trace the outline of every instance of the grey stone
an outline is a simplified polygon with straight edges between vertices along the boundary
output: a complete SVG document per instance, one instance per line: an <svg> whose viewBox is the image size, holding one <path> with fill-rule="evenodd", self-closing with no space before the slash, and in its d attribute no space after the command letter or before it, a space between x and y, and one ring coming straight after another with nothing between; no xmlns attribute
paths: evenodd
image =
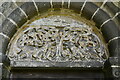
<svg viewBox="0 0 120 80"><path fill-rule="evenodd" d="M10 69L9 66L5 66L4 64L0 67L2 67L2 78L9 78L10 73Z"/></svg>
<svg viewBox="0 0 120 80"><path fill-rule="evenodd" d="M0 1L0 6L4 3Z"/></svg>
<svg viewBox="0 0 120 80"><path fill-rule="evenodd" d="M18 26L19 27L21 27L26 21L27 23L27 20L25 14L18 8L12 12L8 17L9 18L13 20ZM11 27L12 27L12 26L11 25Z"/></svg>
<svg viewBox="0 0 120 80"><path fill-rule="evenodd" d="M2 66L0 62L0 80L2 79Z"/></svg>
<svg viewBox="0 0 120 80"><path fill-rule="evenodd" d="M68 67L72 67L70 68L74 67L85 68L90 68L94 67L99 68L104 67L104 64L96 61L86 61L72 62L67 61L69 62L47 62L33 61L11 61L11 65L9 66L14 67L29 67L33 68L34 67L38 68L43 67L45 68L50 67L59 67L57 68L61 67L61 68L65 67L63 68Z"/></svg>
<svg viewBox="0 0 120 80"><path fill-rule="evenodd" d="M0 16L0 26L2 23L5 19L5 18L1 13Z"/></svg>
<svg viewBox="0 0 120 80"><path fill-rule="evenodd" d="M15 34L17 34L12 41L12 42L9 48L8 56L11 60L16 62L18 61L26 61L25 66L27 65L31 66L29 67L34 66L33 63L27 64L29 61L39 61L42 63L43 61L42 67L44 63L44 62L48 62L50 64L46 64L46 65L51 67L51 63L55 63L56 64L52 66L56 66L61 67L61 65L65 67L73 66L74 67L82 67L79 65L79 61L83 67L85 63L86 65L84 66L93 66L95 65L91 65L89 61L91 61L95 60L98 66L97 61L101 63L101 64L105 62L103 61L106 60L108 55L103 55L106 52L105 47L106 46L100 45L104 43L102 41L100 38L96 37L97 36L98 35L92 32L91 33L91 29L88 25L84 25L84 23L80 22L77 21L69 17L61 16L50 16L52 17L45 18L31 22L33 23L29 25L35 25L35 27L31 26L25 29L23 27ZM96 51L95 49L94 45L98 46L97 47ZM17 65L19 64L21 66L25 64L20 64L20 62ZM91 42L88 44L86 44L86 42ZM90 48L90 44L92 44L91 47L93 48ZM102 57L96 57L97 56L101 55L100 56ZM46 36L44 37L39 37L41 36ZM80 39L78 41L78 38L82 38ZM103 59L102 55L103 56L105 57ZM75 38L77 39L73 39L73 37ZM90 53L89 54L89 55L86 54ZM41 26L44 25L46 26ZM78 65L77 63L76 62L78 62ZM35 66L37 65L36 63ZM89 37L88 35L89 33ZM76 36L77 34L77 38ZM84 38L85 36L85 40ZM72 42L71 40L72 38ZM96 44L95 42L96 40ZM67 63L68 61L68 65ZM73 63L71 62L75 62ZM71 35L72 34L74 35ZM79 34L81 35L78 35ZM37 37L39 38L36 38ZM86 45L88 46L85 46ZM48 46L50 47L47 47ZM85 48L82 48L83 47ZM101 48L102 47L104 48ZM61 64L62 63L64 64Z"/></svg>
<svg viewBox="0 0 120 80"><path fill-rule="evenodd" d="M1 5L0 9L0 13L1 12L7 17L11 12L17 8L17 6L12 2L5 2Z"/></svg>
<svg viewBox="0 0 120 80"><path fill-rule="evenodd" d="M10 59L5 55L2 56L2 61L5 66L9 66L10 64Z"/></svg>
<svg viewBox="0 0 120 80"><path fill-rule="evenodd" d="M9 65L10 64L9 61L11 61L7 58L6 53L6 51L9 40L4 37L1 35L0 36L0 63L2 63L2 61L5 65Z"/></svg>
<svg viewBox="0 0 120 80"><path fill-rule="evenodd" d="M118 67L113 67L112 69L113 77L116 78L120 78L120 68Z"/></svg>
<svg viewBox="0 0 120 80"><path fill-rule="evenodd" d="M2 63L2 53L0 51L0 63Z"/></svg>
<svg viewBox="0 0 120 80"><path fill-rule="evenodd" d="M51 7L50 2L36 2L36 4L38 8L39 13L41 13L47 11L50 7L50 5ZM44 6L44 7L43 8L43 6Z"/></svg>
<svg viewBox="0 0 120 80"><path fill-rule="evenodd" d="M16 2L17 6L19 7L25 3L26 2Z"/></svg>
<svg viewBox="0 0 120 80"><path fill-rule="evenodd" d="M34 2L28 2L24 4L19 7L27 14L29 19L30 19L35 16L37 15L37 11L34 4L32 3Z"/></svg>
<svg viewBox="0 0 120 80"><path fill-rule="evenodd" d="M13 36L17 29L16 25L11 22L11 21L7 19L2 23L2 27L1 32L6 35L10 37L11 38Z"/></svg>
<svg viewBox="0 0 120 80"><path fill-rule="evenodd" d="M0 36L0 53L1 53L5 54L6 52L7 46L9 41L10 40L6 38L1 35Z"/></svg>
<svg viewBox="0 0 120 80"><path fill-rule="evenodd" d="M109 60L111 65L119 65L120 67L120 57L110 57Z"/></svg>

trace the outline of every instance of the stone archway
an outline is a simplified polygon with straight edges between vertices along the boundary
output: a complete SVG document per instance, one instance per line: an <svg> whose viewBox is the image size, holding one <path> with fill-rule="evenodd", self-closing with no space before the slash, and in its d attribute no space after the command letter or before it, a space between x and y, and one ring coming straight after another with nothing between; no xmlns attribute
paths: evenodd
<svg viewBox="0 0 120 80"><path fill-rule="evenodd" d="M109 15L104 11L94 4L90 2L85 4L87 5L85 6L83 6L84 2L82 2L76 3L72 2L69 8L67 5L68 5L67 1L63 6L64 6L64 8L73 10L77 13L79 13L79 10L81 10L82 16L88 19L89 21L92 18L95 23L95 26L99 29L100 29L103 35L105 40L107 41L105 42L110 44L108 46L110 54L109 58L116 59L119 51L118 50L119 45L118 47L117 45L119 40L119 36L120 34L118 33L119 31L119 29ZM2 31L1 30L1 35L5 37L5 39L7 38L7 41L3 40L3 44L5 45L2 45L2 51L1 53L6 53L6 48L3 48L3 47L7 47L9 41L8 39L11 39L16 32L18 28L19 28L29 20L35 16L41 13L48 11L51 6L50 2L46 2L42 3L43 2L37 2L36 4L33 2L28 2L21 5L21 6L17 8L3 21L1 29ZM53 11L55 10L59 10L61 7L61 2L57 3L58 2L53 2L53 4L52 5L58 9L53 9ZM92 63L88 63L86 67L87 67L91 66ZM96 66L100 67L102 66L98 66L100 64L95 63L95 66L93 66L94 67ZM45 31L45 26L43 27L38 27L41 28L43 28ZM96 14L94 13L98 10L96 9L99 9L97 13ZM37 30L38 28L34 27L35 28L31 28ZM106 65L102 65L103 68ZM112 65L113 65L112 61L111 64ZM60 51L60 49L57 50ZM83 64L85 64L84 61ZM52 28L54 29L53 26ZM115 45L112 44L117 44ZM59 54L58 57L60 56ZM57 59L56 57L55 60ZM75 67L77 66L72 66ZM29 28L28 30L30 30ZM56 28L55 30L57 30ZM75 30L74 32L76 32ZM2 39L4 39L3 37ZM114 49L113 47L114 45ZM69 65L68 67L70 67ZM89 8L90 7L92 8ZM88 31L89 33L89 30ZM60 45L60 42L59 43ZM20 65L19 66L20 68Z"/></svg>

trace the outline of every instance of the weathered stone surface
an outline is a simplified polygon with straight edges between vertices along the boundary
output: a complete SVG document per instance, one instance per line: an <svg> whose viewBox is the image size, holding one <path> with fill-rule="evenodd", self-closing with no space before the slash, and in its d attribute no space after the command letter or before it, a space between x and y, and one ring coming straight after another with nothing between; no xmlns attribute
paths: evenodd
<svg viewBox="0 0 120 80"><path fill-rule="evenodd" d="M10 69L9 66L6 66L2 63L0 63L0 80L2 79L6 79L9 78L10 73Z"/></svg>
<svg viewBox="0 0 120 80"><path fill-rule="evenodd" d="M113 57L120 57L120 39L116 39L116 40L111 41L108 46L109 48L110 56Z"/></svg>
<svg viewBox="0 0 120 80"><path fill-rule="evenodd" d="M9 39L6 38L1 35L0 36L0 53L1 53L5 54L6 52L7 47L8 45Z"/></svg>
<svg viewBox="0 0 120 80"><path fill-rule="evenodd" d="M18 0L18 3L16 0L16 3L18 7L19 7L25 3L26 2L19 2L20 1Z"/></svg>
<svg viewBox="0 0 120 80"><path fill-rule="evenodd" d="M70 0L73 1L68 5L70 5L69 8L73 10L75 10L75 12L80 13L80 11L84 2L74 2L74 0Z"/></svg>
<svg viewBox="0 0 120 80"><path fill-rule="evenodd" d="M11 14L12 11L17 7L18 7L11 3L10 0L9 0L9 3L7 2L2 5L2 3L0 3L0 6L2 5L2 7L0 7L0 9L5 16L8 16L9 14ZM111 21L108 23L109 25L106 25L104 27L107 29L104 29L104 30L102 28L104 35L109 34L109 35L106 35L109 36L109 35L116 35L112 37L112 38L116 36L120 36L118 34L116 34L117 33L117 29L114 30L114 28L112 27L111 26L114 26L115 27L115 25L114 24L111 25ZM0 30L3 30L2 32L4 32L6 34L7 33L9 37L9 35L13 35L16 31L14 31L15 30L15 28L13 29L13 27L11 27L11 24L5 24L8 23L5 21L4 25L6 25L4 26L4 30L2 26L0 27ZM101 23L104 22L105 20L108 19L109 17L107 18L107 16L101 15L101 13L98 12L99 14L96 15L95 17L98 17L99 19L96 18L94 21L97 23L97 25L100 25ZM24 20L21 18L20 17L24 17L24 16L21 16L21 14L20 11L16 11L19 12L17 14L20 13L20 16L19 15L13 15L12 17L9 16L10 18L14 19L18 23L19 26L21 26L24 23ZM86 18L91 17L91 15L93 15L94 9L97 9L97 8L94 8L92 6L89 6L87 5L87 6L86 5L83 11L85 10L86 7L88 10L86 10L86 15L87 17ZM37 5L40 12L44 12L45 11L45 9L47 9L50 8L50 5L47 5L46 3L40 3L40 4L38 3L39 5ZM119 57L117 55L118 54L120 49L119 48L116 48L116 46L114 47L113 46L118 43L110 43L113 44L111 45L111 48L108 49L113 51L111 52L112 55L114 52L116 57ZM7 45L6 45L7 43L4 43L4 38L1 38L1 36L0 36L0 44L1 46L0 46L0 50L2 52L5 53L5 50ZM31 66L36 66L36 64L39 64L40 63L30 62L30 63L26 62L23 61L23 62L21 61L21 62L18 61L17 64L15 63L13 65L17 65L20 66L20 64L24 64L24 65L29 67L28 65L30 64ZM81 3L78 3L78 4L75 3L74 5L75 8L73 10L75 10L75 9L78 10L79 13L80 9L82 7L83 4L81 5ZM115 77L120 77L118 74L117 70L118 71L118 68L113 68L113 74ZM0 13L0 26L5 19L5 17L2 16ZM111 59L111 64L114 64L114 65L118 64L116 59L113 58L113 59ZM91 64L87 64L88 67L90 67L92 64L94 68L94 66L96 67L95 65L99 66L99 64L96 63L94 64L94 62L91 62ZM30 17L33 17L36 13L35 14L33 13L33 14L28 13L28 12L30 12L29 9L27 13ZM20 6L23 5L24 3L21 2L21 3L17 2L17 5ZM60 64L60 65L57 64L57 63L53 63L54 65L61 66L62 65L64 66L64 64ZM45 64L43 65L41 63L40 65L42 65L43 67L46 66L46 67L50 67L48 65ZM0 73L2 73L2 70L0 66ZM107 14L112 13L108 11L108 12L106 10ZM109 38L108 38L105 36L106 40L108 41ZM91 11L93 11L92 14L89 14L89 12L91 13ZM77 67L80 66L77 64L74 65L77 66ZM119 17L120 15L118 15L118 19L117 20L119 19L120 17ZM1 60L5 57L2 58L1 56L0 59ZM110 33L106 33L106 31L110 32ZM110 26L111 28L108 29L109 26ZM33 12L36 9L34 8ZM5 74L7 73L7 71L3 71L6 72ZM4 1L8 1L8 0L4 0ZM70 0L70 1L74 1L74 0ZM43 8L43 6L47 8ZM85 66L86 62L85 62L84 66ZM84 11L83 14L85 14ZM6 46L3 46L3 44ZM72 7L72 5L70 7ZM61 6L59 6L60 8ZM18 18L17 16L19 16ZM103 17L103 19L101 17ZM5 26L7 26L6 28ZM4 49L3 47L5 47ZM67 63L65 65L67 65ZM58 7L58 6L55 6ZM114 10L114 9L111 9ZM113 17L113 16L110 16ZM115 34L112 33L115 33ZM32 5L34 5L32 4ZM88 7L90 7L88 8ZM89 11L87 12L87 11ZM15 16L13 17L13 16ZM17 19L19 19L17 20ZM101 22L101 21L103 21ZM19 22L21 22L19 23ZM114 32L114 31L116 31ZM5 40L5 41L7 41ZM120 59L118 58L118 59ZM4 60L3 60L5 62ZM25 63L27 63L25 64ZM1 78L1 76L0 77ZM3 1L3 0L2 0ZM16 0L15 0L16 1ZM17 0L18 1L18 0ZM24 0L25 1L25 0ZM48 3L49 4L49 3ZM32 11L31 12L32 12ZM16 13L16 12L15 13ZM13 14L14 14L14 13ZM23 14L22 14L23 15ZM89 15L88 14L89 14ZM17 18L16 17L17 17ZM16 19L16 20L15 19ZM100 22L100 23L99 22ZM12 25L13 26L13 25ZM9 26L10 26L10 27ZM10 29L11 28L11 29ZM9 32L10 31L10 32ZM113 31L113 32L112 31ZM35 64L35 65L34 65ZM82 65L82 64L81 64ZM103 65L103 64L102 64ZM38 66L38 65L37 65ZM53 66L53 65L52 65ZM101 66L101 65L100 65ZM109 73L109 72L108 72ZM0 75L1 75L1 74ZM117 74L117 75L116 74Z"/></svg>
<svg viewBox="0 0 120 80"><path fill-rule="evenodd" d="M103 26L101 29L101 33L102 32L104 37L106 41L107 42L112 39L116 37L119 37L120 35L120 31L118 27L116 26L115 22L113 22L112 20L108 22L104 25Z"/></svg>
<svg viewBox="0 0 120 80"><path fill-rule="evenodd" d="M9 49L10 49L7 55L11 60L12 61L17 61L12 63L12 65L20 66L19 62L24 61L28 62L30 61L40 61L43 65L45 61L49 67L55 66L59 66L70 67L94 66L94 65L95 64L91 65L91 62L96 62L103 64L105 59L107 59L108 55L107 56L107 51L104 44L101 40L101 38L97 37L97 36L89 26L79 21L73 19L69 17L61 16L51 16L49 17L37 20L27 25L28 27L24 29L21 28L22 31L18 33L16 33L16 37L14 38L13 36L13 40L9 46L8 50ZM37 65L29 65L30 67L34 66L38 66ZM43 67L42 65L38 65L39 66ZM30 62L30 63L31 64L33 63Z"/></svg>
<svg viewBox="0 0 120 80"><path fill-rule="evenodd" d="M25 3L19 7L27 14L27 15L29 19L33 18L36 14L37 16L37 11L34 4L32 3L34 2L28 2L26 3Z"/></svg>
<svg viewBox="0 0 120 80"><path fill-rule="evenodd" d="M93 68L93 67L97 68L101 68L105 65L104 64L100 62L93 60L95 61L86 61L72 62L68 61L64 62L54 62L50 61L52 62L48 61L50 62L34 61L36 60L32 61L22 61L24 60L19 61L15 60L17 61L13 61L11 60L10 66L13 67L17 67L15 68L20 67L31 67L35 68L33 67L38 68L42 68L42 67L46 68L50 68L54 67L52 68L56 67L61 68L59 67L64 68L62 67L70 68L74 67L83 68Z"/></svg>
<svg viewBox="0 0 120 80"><path fill-rule="evenodd" d="M5 78L9 78L10 76L10 70L9 66L5 66L3 63L2 68L2 78L4 79Z"/></svg>
<svg viewBox="0 0 120 80"><path fill-rule="evenodd" d="M114 57L110 57L109 60L110 64L112 65L116 65L120 66L120 57L118 56Z"/></svg>
<svg viewBox="0 0 120 80"><path fill-rule="evenodd" d="M2 63L7 66L10 65L10 61L8 57L6 56L6 52L9 40L9 39L6 38L1 35L0 36L0 63Z"/></svg>
<svg viewBox="0 0 120 80"><path fill-rule="evenodd" d="M10 21L11 20L6 19L2 24L2 29L0 31L6 35L11 38L15 33L17 29L17 26Z"/></svg>
<svg viewBox="0 0 120 80"><path fill-rule="evenodd" d="M50 10L51 4L50 6L50 2L36 2L36 4L38 8L39 13L42 13L48 10L49 8ZM43 6L44 6L44 7L43 8Z"/></svg>
<svg viewBox="0 0 120 80"><path fill-rule="evenodd" d="M2 25L2 22L5 20L5 17L2 14L0 14L0 25ZM1 26L0 26L1 27Z"/></svg>
<svg viewBox="0 0 120 80"><path fill-rule="evenodd" d="M18 8L12 12L8 17L9 18L13 20L18 26L15 27L21 27L26 21L27 23L27 20L25 14ZM11 27L12 27L12 26L11 25Z"/></svg>
<svg viewBox="0 0 120 80"><path fill-rule="evenodd" d="M53 7L54 8L62 8L62 2L54 2L52 3Z"/></svg>
<svg viewBox="0 0 120 80"><path fill-rule="evenodd" d="M17 6L12 2L5 2L1 5L0 9L0 13L1 12L7 17L11 12L17 8Z"/></svg>
<svg viewBox="0 0 120 80"><path fill-rule="evenodd" d="M2 79L2 64L0 62L0 80Z"/></svg>
<svg viewBox="0 0 120 80"><path fill-rule="evenodd" d="M88 19L91 19L92 16L97 9L98 9L96 5L92 5L94 4L88 2L88 4L87 2L82 12L82 16L84 16ZM88 9L89 6L89 11ZM89 15L88 16L88 14L89 14Z"/></svg>
<svg viewBox="0 0 120 80"><path fill-rule="evenodd" d="M0 53L0 63L2 63L2 53Z"/></svg>
<svg viewBox="0 0 120 80"><path fill-rule="evenodd" d="M120 76L120 67L113 67L112 70L112 72L114 79L119 80Z"/></svg>

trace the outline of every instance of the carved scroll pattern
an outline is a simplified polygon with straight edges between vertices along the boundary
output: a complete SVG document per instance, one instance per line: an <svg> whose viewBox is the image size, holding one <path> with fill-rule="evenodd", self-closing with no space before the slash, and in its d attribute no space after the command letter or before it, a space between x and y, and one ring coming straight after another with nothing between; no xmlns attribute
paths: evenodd
<svg viewBox="0 0 120 80"><path fill-rule="evenodd" d="M47 61L60 62L69 61L73 61L90 60L96 60L101 59L104 54L105 51L103 46L101 45L99 40L97 36L96 35L92 33L90 28L69 27L51 26L41 26L37 27L33 27L27 28L24 32L19 38L17 41L17 47L19 50L16 54L18 55L16 56L10 56L11 58L13 57L22 60L30 60Z"/></svg>
<svg viewBox="0 0 120 80"><path fill-rule="evenodd" d="M12 44L11 44L8 55L11 60L15 60L22 61L20 60L27 61L33 61L31 60L46 62L50 61L53 62L65 62L69 61L71 62L88 61L92 60L99 61L104 61L102 60L106 59L106 55L107 51L103 43L97 35L93 32L92 28L81 22L76 21L70 18L65 17L61 16L55 16L48 18L44 18L33 22L33 25L30 25L22 31L19 34ZM36 26L32 26L34 25L38 25Z"/></svg>

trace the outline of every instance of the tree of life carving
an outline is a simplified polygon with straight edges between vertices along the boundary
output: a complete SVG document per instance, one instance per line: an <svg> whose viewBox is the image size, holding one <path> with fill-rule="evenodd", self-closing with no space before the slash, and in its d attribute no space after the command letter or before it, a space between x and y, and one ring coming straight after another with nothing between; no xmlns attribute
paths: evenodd
<svg viewBox="0 0 120 80"><path fill-rule="evenodd" d="M11 60L26 60L24 61L30 60L34 60L44 62L50 62L48 61L55 62L68 62L66 61L72 62L87 61L91 60L95 60L97 61L105 59L104 57L106 57L106 51L105 47L99 38L92 30L92 28L86 25L81 22L78 22L70 18L67 18L70 20L66 20L66 18L61 16L59 16L55 17L45 18L43 19L35 22L38 23L40 23L39 24L35 26L31 25L23 30L19 35L15 41L13 43L10 48L9 53L8 55ZM35 23L34 21L33 24Z"/></svg>

